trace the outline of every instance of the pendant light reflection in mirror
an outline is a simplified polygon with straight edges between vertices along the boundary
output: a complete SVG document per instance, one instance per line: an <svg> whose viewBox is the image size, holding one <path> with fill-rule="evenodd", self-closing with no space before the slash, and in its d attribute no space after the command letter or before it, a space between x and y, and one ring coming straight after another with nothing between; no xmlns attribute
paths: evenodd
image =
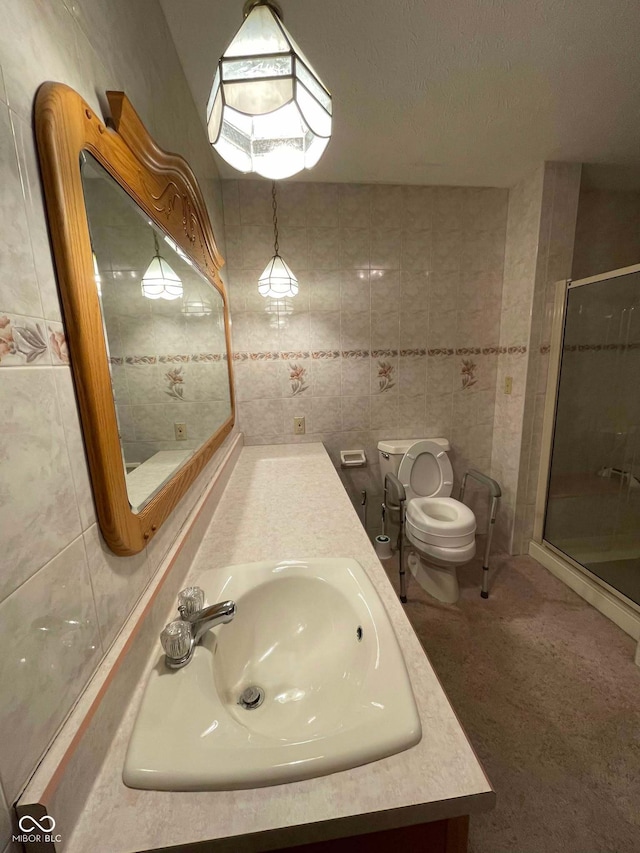
<svg viewBox="0 0 640 853"><path fill-rule="evenodd" d="M183 293L182 281L164 258L160 254L157 236L154 230L154 239L155 253L142 278L141 287L143 295L150 299L157 299L174 300L182 297Z"/></svg>

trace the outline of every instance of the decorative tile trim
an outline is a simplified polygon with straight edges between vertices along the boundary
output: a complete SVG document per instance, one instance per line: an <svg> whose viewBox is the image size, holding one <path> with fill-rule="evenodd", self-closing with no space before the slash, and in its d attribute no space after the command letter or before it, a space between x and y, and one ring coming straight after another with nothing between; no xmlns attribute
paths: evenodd
<svg viewBox="0 0 640 853"><path fill-rule="evenodd" d="M249 353L245 352L233 352L234 361L285 360L301 360L309 358L316 360L323 360L343 358L347 359L384 358L427 356L431 357L460 355L458 356L512 354L523 354L527 352L527 347L522 345L508 347L502 346L478 347L454 347L394 349L352 350L303 351L277 352L269 351ZM176 357L161 357L161 360L186 361L189 357L174 356ZM191 355L190 360L205 360ZM212 356L210 360L217 360L221 356Z"/></svg>
<svg viewBox="0 0 640 853"><path fill-rule="evenodd" d="M255 352L249 353L249 359L253 361L266 361L279 360L280 356L279 352L275 351L268 351L264 352Z"/></svg>
<svg viewBox="0 0 640 853"><path fill-rule="evenodd" d="M157 363L158 359L155 355L134 355L132 356L126 356L124 360L126 364L141 364L152 365Z"/></svg>
<svg viewBox="0 0 640 853"><path fill-rule="evenodd" d="M477 383L475 373L477 366L471 359L462 359L461 372L461 380L462 390L467 390Z"/></svg>
<svg viewBox="0 0 640 853"><path fill-rule="evenodd" d="M543 344L545 345L541 345L539 350L541 355L542 354L548 354L550 351L550 344Z"/></svg>
<svg viewBox="0 0 640 853"><path fill-rule="evenodd" d="M563 347L563 351L568 352L582 352L619 351L623 352L629 350L633 350L640 349L640 342L632 342L630 343L590 344L567 344Z"/></svg>
<svg viewBox="0 0 640 853"><path fill-rule="evenodd" d="M60 359L55 363L68 363L68 354L64 332L55 332L50 328L50 336L47 342L44 321L34 320L24 317L0 315L0 365L7 367L13 365L30 365L40 361L47 354L49 347L67 358L65 362Z"/></svg>
<svg viewBox="0 0 640 853"><path fill-rule="evenodd" d="M135 355L123 357L109 356L108 359L109 363L114 365L133 364L140 364L151 365L159 363L162 364L175 364L213 362L227 361L227 357L226 353L204 353L186 354L170 354L157 356L151 355ZM250 354L239 354L248 356Z"/></svg>
<svg viewBox="0 0 640 853"><path fill-rule="evenodd" d="M346 350L341 353L343 358L352 359L364 358L368 358L371 353L367 350Z"/></svg>
<svg viewBox="0 0 640 853"><path fill-rule="evenodd" d="M394 379L395 367L390 362L378 361L378 393L383 393L392 389L395 384Z"/></svg>
<svg viewBox="0 0 640 853"><path fill-rule="evenodd" d="M190 360L195 363L210 362L219 362L228 360L226 351L225 353L198 353L190 355Z"/></svg>
<svg viewBox="0 0 640 853"><path fill-rule="evenodd" d="M271 361L280 360L280 353L275 351L270 351L266 352L233 352L232 359L235 361Z"/></svg>
<svg viewBox="0 0 640 853"><path fill-rule="evenodd" d="M311 354L312 359L320 360L324 360L337 359L341 357L340 351L313 351Z"/></svg>
<svg viewBox="0 0 640 853"><path fill-rule="evenodd" d="M305 359L310 358L310 353L307 351L294 351L292 352L280 352L280 358L284 360L288 360Z"/></svg>
<svg viewBox="0 0 640 853"><path fill-rule="evenodd" d="M49 346L52 358L53 365L68 365L70 362L68 346L65 331L61 323L57 323L55 329L51 324L49 327Z"/></svg>
<svg viewBox="0 0 640 853"><path fill-rule="evenodd" d="M160 363L188 363L190 360L190 355L183 355L177 354L175 355L162 355L158 358Z"/></svg>
<svg viewBox="0 0 640 853"><path fill-rule="evenodd" d="M307 369L300 365L293 363L289 363L289 378L292 396L299 396L310 388L307 382Z"/></svg>
<svg viewBox="0 0 640 853"><path fill-rule="evenodd" d="M184 401L184 376L182 373L183 367L176 367L165 374L165 379L169 387L165 391L166 394L171 397L178 400Z"/></svg>

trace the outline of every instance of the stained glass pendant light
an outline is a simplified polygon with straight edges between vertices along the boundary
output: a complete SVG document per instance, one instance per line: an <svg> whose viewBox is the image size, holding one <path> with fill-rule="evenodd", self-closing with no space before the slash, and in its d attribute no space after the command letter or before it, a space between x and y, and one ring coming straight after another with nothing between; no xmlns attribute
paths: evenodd
<svg viewBox="0 0 640 853"><path fill-rule="evenodd" d="M275 0L247 0L244 7L245 20L219 61L207 108L207 120L209 139L216 151L234 168L245 173L254 172L271 179L282 179L314 166L322 155L330 139L332 122L332 103L330 94L282 22L282 13Z"/></svg>
<svg viewBox="0 0 640 853"><path fill-rule="evenodd" d="M276 184L274 180L272 184L272 199L274 234L274 255L269 262L258 280L258 291L264 298L280 299L297 295L299 288L296 276L279 254L277 210Z"/></svg>
<svg viewBox="0 0 640 853"><path fill-rule="evenodd" d="M146 298L172 300L181 298L183 294L183 286L180 278L160 254L157 236L154 231L155 254L142 278L141 285L142 293Z"/></svg>

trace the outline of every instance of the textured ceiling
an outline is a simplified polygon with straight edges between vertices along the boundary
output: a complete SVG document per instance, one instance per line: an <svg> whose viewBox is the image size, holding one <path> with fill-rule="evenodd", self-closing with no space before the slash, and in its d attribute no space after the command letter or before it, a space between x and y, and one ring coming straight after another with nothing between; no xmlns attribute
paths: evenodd
<svg viewBox="0 0 640 853"><path fill-rule="evenodd" d="M299 176L307 180L494 186L511 186L543 159L631 165L640 159L640 0L286 0L280 0L286 24L334 96L334 135L318 167ZM242 0L160 0L197 104L203 114L217 60L242 21ZM240 174L221 162L222 176L235 178Z"/></svg>

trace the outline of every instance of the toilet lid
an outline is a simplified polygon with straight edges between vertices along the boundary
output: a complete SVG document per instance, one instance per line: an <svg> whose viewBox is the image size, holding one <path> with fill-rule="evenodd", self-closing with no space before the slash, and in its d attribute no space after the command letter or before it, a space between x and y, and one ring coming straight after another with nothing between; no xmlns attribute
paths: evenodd
<svg viewBox="0 0 640 853"><path fill-rule="evenodd" d="M439 444L430 440L421 440L413 444L405 454L401 461L398 472L398 476L405 489L408 500L418 497L429 497L450 496L453 486L453 473L451 463L448 456Z"/></svg>

